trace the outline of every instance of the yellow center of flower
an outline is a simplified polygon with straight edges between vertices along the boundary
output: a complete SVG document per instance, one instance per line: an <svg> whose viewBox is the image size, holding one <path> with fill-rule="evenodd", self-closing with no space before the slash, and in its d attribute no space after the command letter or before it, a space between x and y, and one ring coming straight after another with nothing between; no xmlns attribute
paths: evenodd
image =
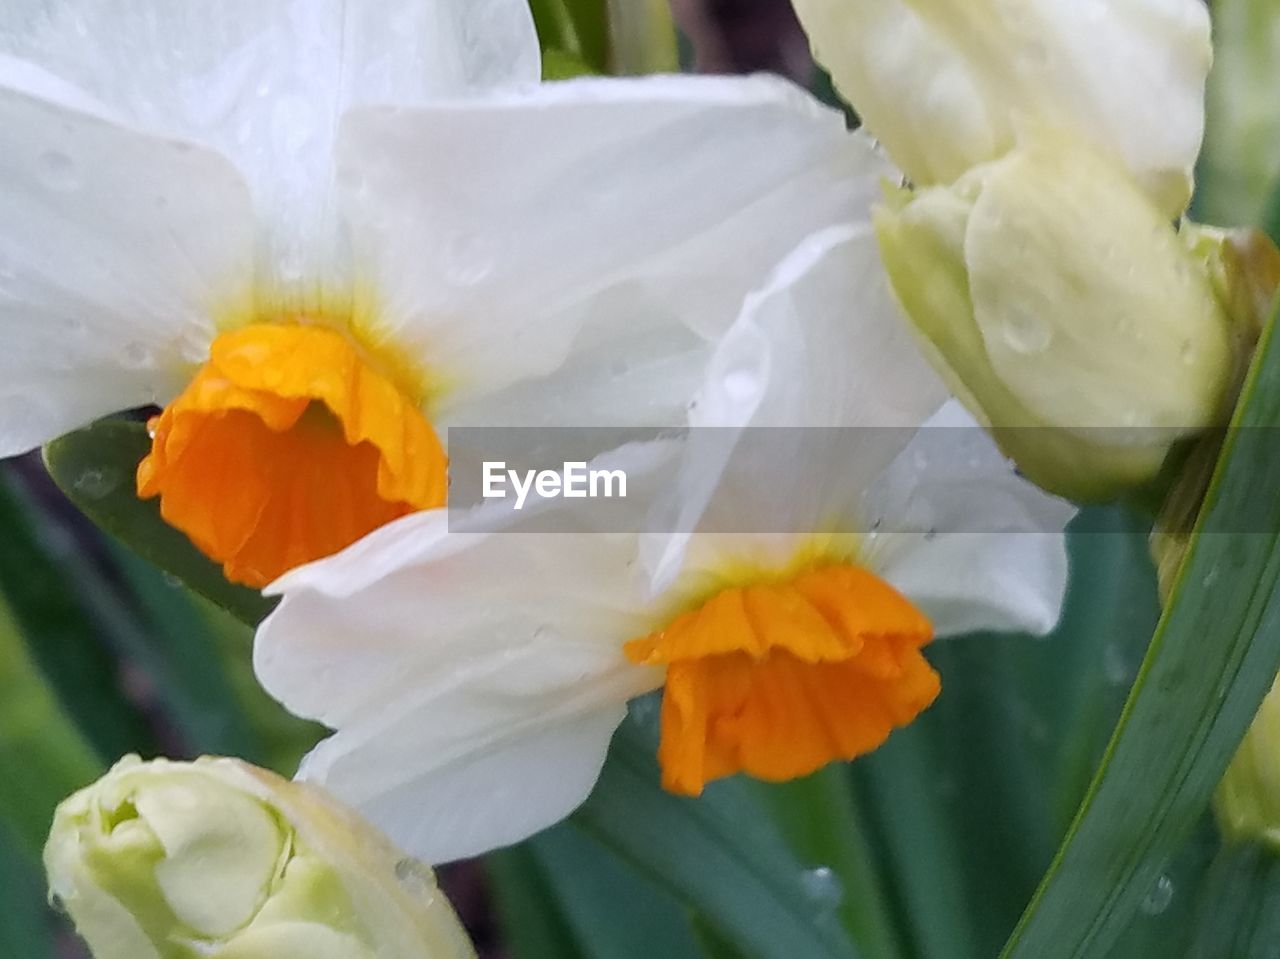
<svg viewBox="0 0 1280 959"><path fill-rule="evenodd" d="M857 565L839 564L807 569L785 580L725 588L660 631L625 644L625 654L635 663L668 667L663 697L659 757L667 790L697 796L708 781L740 772L773 782L805 775L836 759L849 759L880 746L893 728L910 723L940 692L940 681L919 650L933 638L931 624L909 601L881 579Z"/></svg>
<svg viewBox="0 0 1280 959"><path fill-rule="evenodd" d="M337 552L378 527L410 512L444 505L447 485L447 459L434 429L405 390L374 368L348 336L329 327L296 324L255 324L217 336L208 360L185 390L150 424L154 445L136 474L140 497L160 496L162 516L218 562L230 580L260 588L293 567Z"/></svg>

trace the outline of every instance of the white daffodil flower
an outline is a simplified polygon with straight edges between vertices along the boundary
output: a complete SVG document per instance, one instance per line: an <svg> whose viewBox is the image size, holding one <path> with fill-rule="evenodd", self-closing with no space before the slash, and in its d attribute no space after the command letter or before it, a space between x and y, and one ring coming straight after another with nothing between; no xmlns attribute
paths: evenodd
<svg viewBox="0 0 1280 959"><path fill-rule="evenodd" d="M544 500L535 514L483 508L450 531L442 510L392 523L338 556L297 569L270 588L284 598L258 634L254 663L261 681L292 710L338 730L306 759L299 776L325 785L428 861L445 861L518 840L568 814L589 793L629 698L664 687L661 758L667 788L694 795L711 779L742 771L767 779L787 779L874 748L934 700L940 682L919 651L930 638L986 628L1047 632L1058 618L1067 572L1062 528L1072 510L1019 479L979 428L924 430L947 396L895 319L868 223L821 231L787 257L718 344L693 407L689 440L625 448L608 461L657 491L646 532L558 533L587 523L565 500Z"/></svg>
<svg viewBox="0 0 1280 959"><path fill-rule="evenodd" d="M140 495L160 497L162 513L238 581L261 586L292 566L335 552L391 518L444 503L447 460L437 430L446 425L678 421L703 365L707 340L729 326L747 289L807 234L863 208L882 168L864 144L848 137L841 117L781 80L666 78L539 85L537 43L525 0L234 0L230 2L107 0L22 1L0 10L0 456L20 453L105 414L155 403L166 407L152 423L154 446L137 473Z"/></svg>
<svg viewBox="0 0 1280 959"><path fill-rule="evenodd" d="M792 0L819 59L832 73L835 83L907 176L918 185L949 184L976 165L998 158L1013 148L1025 126L1050 126L1114 156L1130 170L1169 218L1181 214L1190 198L1193 171L1204 130L1204 93L1212 56L1209 13L1203 0Z"/></svg>

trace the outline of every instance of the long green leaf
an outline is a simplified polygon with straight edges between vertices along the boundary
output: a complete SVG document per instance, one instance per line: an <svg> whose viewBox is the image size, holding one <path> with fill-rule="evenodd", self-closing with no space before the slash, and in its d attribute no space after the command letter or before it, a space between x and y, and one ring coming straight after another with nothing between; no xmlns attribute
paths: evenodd
<svg viewBox="0 0 1280 959"><path fill-rule="evenodd" d="M1082 959L1104 955L1157 883L1163 868L1198 819L1280 666L1280 494L1280 447L1271 431L1280 425L1280 343L1270 329L1261 343L1175 588L1102 764L1058 854L1004 952L1006 959Z"/></svg>
<svg viewBox="0 0 1280 959"><path fill-rule="evenodd" d="M189 588L252 626L258 624L273 604L255 591L227 582L218 566L202 554L185 536L162 520L156 500L140 500L136 495L134 478L137 466L150 447L150 441L143 424L124 420L106 420L66 435L45 447L44 460L51 476L72 502L98 525L153 564L186 584Z"/></svg>
<svg viewBox="0 0 1280 959"><path fill-rule="evenodd" d="M543 50L554 49L571 54L597 74L608 73L610 56L608 11L605 0L529 0Z"/></svg>
<svg viewBox="0 0 1280 959"><path fill-rule="evenodd" d="M130 751L155 751L155 741L132 689L128 688L128 672L109 643L109 630L92 604L91 594L97 592L101 575L79 552L81 547L68 530L40 511L37 505L8 475L0 476L0 589L19 628L28 641L30 654L63 708L102 758L111 759Z"/></svg>
<svg viewBox="0 0 1280 959"><path fill-rule="evenodd" d="M1224 847L1209 871L1198 910L1196 935L1185 959L1274 959L1280 939L1280 858L1273 850L1254 844Z"/></svg>
<svg viewBox="0 0 1280 959"><path fill-rule="evenodd" d="M927 716L894 733L889 742L870 756L853 764L851 771L862 794L866 795L873 822L879 823L880 855L893 876L910 955L920 959L979 959L980 919L968 902L964 855L960 836L953 823L949 803L954 797L953 782L945 771L945 756L934 743L924 720ZM944 692L952 685L943 673Z"/></svg>
<svg viewBox="0 0 1280 959"><path fill-rule="evenodd" d="M529 846L543 869L546 882L584 954L592 959L634 959L643 955L667 959L699 959L699 950L686 915L674 899L594 842L571 823L565 823L532 839Z"/></svg>
<svg viewBox="0 0 1280 959"><path fill-rule="evenodd" d="M826 874L815 873L800 862L753 791L744 782L729 780L711 784L698 800L683 799L662 791L654 744L634 719L634 710L647 711L654 703L646 698L633 706L633 716L619 729L595 792L573 818L586 832L646 873L751 959L854 959L858 954L836 917L839 899L830 895Z"/></svg>
<svg viewBox="0 0 1280 959"><path fill-rule="evenodd" d="M484 858L484 868L489 880L504 941L515 959L587 959L581 951L559 903L550 888L544 868L527 842L491 853Z"/></svg>
<svg viewBox="0 0 1280 959"><path fill-rule="evenodd" d="M226 671L218 640L205 614L196 604L201 601L129 550L117 546L112 552L118 570L145 616L144 628L131 632L129 654L152 680L169 722L180 735L182 748L192 757L205 754L232 755L257 763L263 762L264 749L246 720ZM247 643L241 653L247 661L249 654Z"/></svg>
<svg viewBox="0 0 1280 959"><path fill-rule="evenodd" d="M842 764L833 764L808 777L783 784L756 784L763 799L769 804L782 831L794 849L814 871L810 873L811 885L824 886L839 902L837 912L849 934L867 959L898 959L905 956L889 903L883 876L867 834L867 828L847 771Z"/></svg>
<svg viewBox="0 0 1280 959"><path fill-rule="evenodd" d="M885 888L912 957L920 959L990 959L1004 943L1050 860L1069 819L1059 809L1075 810L1118 715L1158 613L1144 526L1121 510L1086 510L1070 528L1071 584L1061 624L1052 636L977 635L936 642L927 652L943 679L942 695L932 708L874 753L855 762L851 771L865 810L868 840L878 849Z"/></svg>
<svg viewBox="0 0 1280 959"><path fill-rule="evenodd" d="M58 954L55 948L53 919L44 902L44 887L40 869L21 849L18 841L0 823L0 887L4 892L4 911L0 915L0 955L14 959L54 959Z"/></svg>
<svg viewBox="0 0 1280 959"><path fill-rule="evenodd" d="M25 642L6 606L0 601L0 784L0 820L5 821L33 861L37 863L57 804L70 793L96 779L102 768L94 753L63 712L28 653Z"/></svg>

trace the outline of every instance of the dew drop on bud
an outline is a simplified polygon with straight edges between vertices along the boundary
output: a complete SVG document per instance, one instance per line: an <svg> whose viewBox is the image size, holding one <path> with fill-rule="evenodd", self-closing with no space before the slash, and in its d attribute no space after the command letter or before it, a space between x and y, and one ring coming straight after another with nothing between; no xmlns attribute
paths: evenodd
<svg viewBox="0 0 1280 959"><path fill-rule="evenodd" d="M1002 332L1006 344L1015 352L1028 355L1042 352L1048 348L1053 338L1053 330L1047 321L1037 313L1015 311L1005 322Z"/></svg>

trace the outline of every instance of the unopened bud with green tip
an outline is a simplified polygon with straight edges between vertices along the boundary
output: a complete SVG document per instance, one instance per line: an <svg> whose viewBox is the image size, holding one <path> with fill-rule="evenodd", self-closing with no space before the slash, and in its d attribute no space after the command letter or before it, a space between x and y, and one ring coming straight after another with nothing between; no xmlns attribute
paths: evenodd
<svg viewBox="0 0 1280 959"><path fill-rule="evenodd" d="M1259 842L1267 845L1275 852L1280 853L1280 683L1276 684L1264 700L1251 726L1227 770L1215 796L1214 808L1221 829L1228 840L1234 842Z"/></svg>
<svg viewBox="0 0 1280 959"><path fill-rule="evenodd" d="M97 782L61 803L44 853L52 900L68 913L98 959L464 959L475 952L428 868L402 856L380 833L322 792L232 759L202 759L190 764L128 757Z"/></svg>
<svg viewBox="0 0 1280 959"><path fill-rule="evenodd" d="M893 191L875 217L881 252L894 292L940 372L1027 476L1048 490L1079 500L1101 500L1154 479L1174 443L1224 419L1236 360L1238 334L1216 288L1203 252L1192 249L1120 165L1091 148L1047 133L1029 140L1000 160L974 168L951 186Z"/></svg>

